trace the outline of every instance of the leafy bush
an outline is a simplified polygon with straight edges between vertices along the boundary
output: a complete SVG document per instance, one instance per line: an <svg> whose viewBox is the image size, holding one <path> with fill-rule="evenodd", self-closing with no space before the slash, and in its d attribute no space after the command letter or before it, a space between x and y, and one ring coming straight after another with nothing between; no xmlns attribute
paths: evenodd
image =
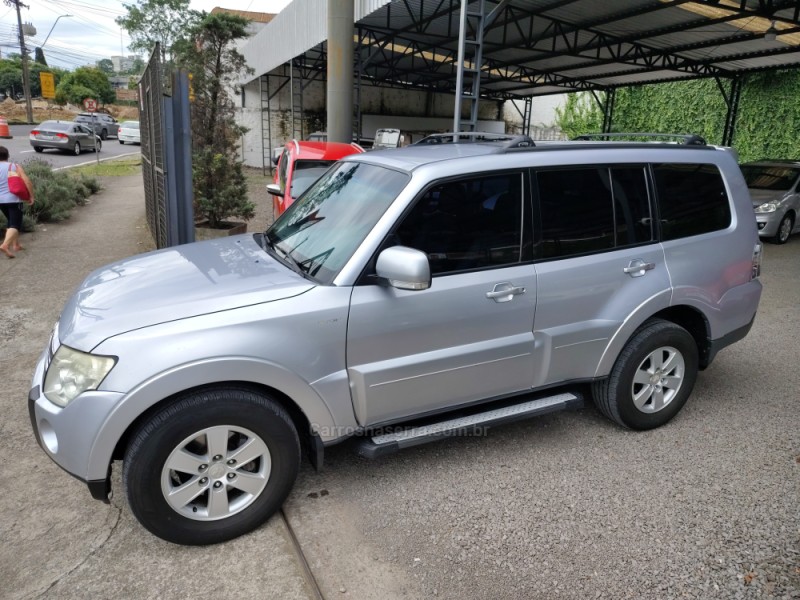
<svg viewBox="0 0 800 600"><path fill-rule="evenodd" d="M63 171L54 171L48 162L38 159L33 159L24 163L24 168L33 183L36 202L31 206L26 206L26 214L33 218L34 222L57 222L69 218L72 209L76 206L85 205L88 197L100 188L99 183L95 179L82 175L78 178L73 177Z"/></svg>

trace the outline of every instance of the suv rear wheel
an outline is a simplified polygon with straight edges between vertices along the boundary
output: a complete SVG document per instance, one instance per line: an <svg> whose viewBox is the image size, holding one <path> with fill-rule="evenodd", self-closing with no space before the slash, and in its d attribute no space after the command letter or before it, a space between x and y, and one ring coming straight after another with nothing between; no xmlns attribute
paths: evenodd
<svg viewBox="0 0 800 600"><path fill-rule="evenodd" d="M282 407L267 397L245 388L203 390L190 393L155 413L134 432L125 455L122 475L126 496L136 518L152 533L170 542L192 545L213 544L234 538L256 528L280 508L292 487L299 469L300 449L298 434L290 417Z"/></svg>
<svg viewBox="0 0 800 600"><path fill-rule="evenodd" d="M630 339L619 356L607 379L593 384L593 397L598 408L605 416L623 426L638 430L646 430L664 425L676 415L685 403L694 385L698 370L698 350L694 338L683 328L671 322L659 319L653 319L646 322Z"/></svg>

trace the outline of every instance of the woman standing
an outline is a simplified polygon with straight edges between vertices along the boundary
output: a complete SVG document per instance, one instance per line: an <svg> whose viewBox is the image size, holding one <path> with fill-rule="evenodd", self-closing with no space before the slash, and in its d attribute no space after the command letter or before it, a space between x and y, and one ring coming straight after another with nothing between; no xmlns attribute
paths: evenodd
<svg viewBox="0 0 800 600"><path fill-rule="evenodd" d="M22 200L9 190L8 180L9 170L14 170L24 181L30 193L29 203L33 203L33 185L19 164L8 163L9 153L7 148L0 146L0 209L6 218L7 222L7 227L4 240L0 247L0 251L9 258L15 258L14 253L23 249L19 242L19 233L22 227Z"/></svg>

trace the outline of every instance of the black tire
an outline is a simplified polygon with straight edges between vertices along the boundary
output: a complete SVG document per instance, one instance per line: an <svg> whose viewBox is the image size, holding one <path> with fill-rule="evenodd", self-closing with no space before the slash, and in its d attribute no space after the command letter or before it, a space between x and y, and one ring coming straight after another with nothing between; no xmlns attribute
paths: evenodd
<svg viewBox="0 0 800 600"><path fill-rule="evenodd" d="M106 129L102 129L100 136L101 140L106 140L108 136L108 133Z"/></svg>
<svg viewBox="0 0 800 600"><path fill-rule="evenodd" d="M125 142L123 140L119 140L119 143L122 145L124 145Z"/></svg>
<svg viewBox="0 0 800 600"><path fill-rule="evenodd" d="M122 476L126 496L133 513L142 525L158 537L177 544L200 545L219 543L247 533L260 525L279 509L292 488L299 469L300 446L297 432L289 415L279 404L260 394L245 388L205 389L187 394L156 412L134 431L125 453ZM227 516L204 515L203 511L211 512L212 493L225 493L224 506L228 510L245 496L234 484L227 485L233 469L240 475L250 477L260 469L265 469L266 482L261 490L244 499L243 506ZM246 431L246 440L262 442L267 451L265 455L245 464L230 467L226 457L237 450L230 445L241 438L239 431ZM193 452L208 462L204 471L202 465L195 471L169 470L166 465L179 449L191 447ZM188 489L196 483L205 490L185 503L177 502L180 508L175 508L168 502L162 489L162 483L170 487L173 493L184 485ZM225 432L227 439L226 456L208 457L211 436L194 437L205 430ZM198 440L206 440L205 450Z"/></svg>
<svg viewBox="0 0 800 600"><path fill-rule="evenodd" d="M41 153L43 152L43 148L35 145L34 150L37 153Z"/></svg>
<svg viewBox="0 0 800 600"><path fill-rule="evenodd" d="M594 383L592 389L594 400L600 412L619 425L636 430L648 430L664 425L676 415L686 402L693 388L698 373L698 349L694 338L683 328L671 322L660 319L651 319L643 324L632 336L618 357L608 378ZM673 356L672 350L677 356L660 379L661 375L654 362L665 356ZM633 381L635 376L646 377L651 368L653 378L659 372L658 381L646 384ZM650 398L640 409L634 399L634 391L642 392L642 399ZM680 384L663 385L665 381L671 381L677 377L680 372ZM659 408L658 398L668 398L663 407Z"/></svg>
<svg viewBox="0 0 800 600"><path fill-rule="evenodd" d="M79 156L81 153L81 146L79 142L76 142L73 148L73 153L74 155Z"/></svg>
<svg viewBox="0 0 800 600"><path fill-rule="evenodd" d="M102 142L98 140L96 140L95 145L94 152L99 153L101 150L102 146Z"/></svg>
<svg viewBox="0 0 800 600"><path fill-rule="evenodd" d="M794 215L791 213L787 213L780 221L776 235L770 240L776 244L785 244L789 239L794 226Z"/></svg>

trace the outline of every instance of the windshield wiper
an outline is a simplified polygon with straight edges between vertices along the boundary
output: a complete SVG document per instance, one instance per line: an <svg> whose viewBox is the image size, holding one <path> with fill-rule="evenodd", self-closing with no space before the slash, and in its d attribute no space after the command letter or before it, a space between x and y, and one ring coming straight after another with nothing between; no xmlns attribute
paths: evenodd
<svg viewBox="0 0 800 600"><path fill-rule="evenodd" d="M276 256L281 259L293 270L299 274L305 275L306 271L296 259L278 247L270 237L268 231L264 231L263 237L266 249Z"/></svg>

